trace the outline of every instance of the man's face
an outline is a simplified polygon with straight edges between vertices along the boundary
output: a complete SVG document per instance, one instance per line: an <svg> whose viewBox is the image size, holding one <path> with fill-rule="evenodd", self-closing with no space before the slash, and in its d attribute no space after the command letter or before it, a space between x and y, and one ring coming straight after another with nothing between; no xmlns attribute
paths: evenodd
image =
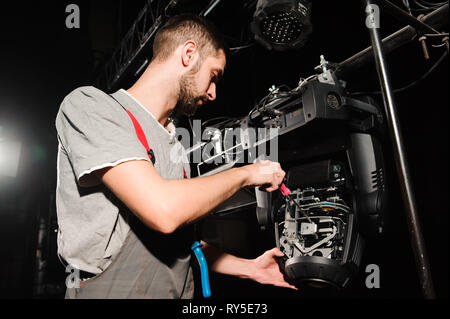
<svg viewBox="0 0 450 319"><path fill-rule="evenodd" d="M181 77L179 85L180 87L178 102L175 109L186 116L190 116L194 115L198 108L209 101L213 101L216 97L216 86L224 71L226 60L224 52L220 49L217 56L210 56L204 59L203 63L199 62L189 71Z"/></svg>

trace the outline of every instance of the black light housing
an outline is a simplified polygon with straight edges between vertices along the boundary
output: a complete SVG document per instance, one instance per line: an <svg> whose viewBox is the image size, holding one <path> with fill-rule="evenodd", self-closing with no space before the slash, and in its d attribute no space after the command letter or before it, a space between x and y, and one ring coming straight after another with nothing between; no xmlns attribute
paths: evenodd
<svg viewBox="0 0 450 319"><path fill-rule="evenodd" d="M312 25L310 19L312 5L310 0L259 0L257 4L253 20L251 24L251 29L255 36L255 39L270 50L284 51L290 49L298 49L303 47L312 31Z"/></svg>

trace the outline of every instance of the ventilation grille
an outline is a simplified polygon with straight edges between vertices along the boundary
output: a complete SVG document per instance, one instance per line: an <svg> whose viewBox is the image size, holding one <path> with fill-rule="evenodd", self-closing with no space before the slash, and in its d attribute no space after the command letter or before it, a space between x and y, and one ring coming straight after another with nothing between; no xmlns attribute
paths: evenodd
<svg viewBox="0 0 450 319"><path fill-rule="evenodd" d="M372 187L376 190L381 189L379 190L384 190L385 183L384 178L384 174L382 169L381 168L372 172L371 173L372 183Z"/></svg>

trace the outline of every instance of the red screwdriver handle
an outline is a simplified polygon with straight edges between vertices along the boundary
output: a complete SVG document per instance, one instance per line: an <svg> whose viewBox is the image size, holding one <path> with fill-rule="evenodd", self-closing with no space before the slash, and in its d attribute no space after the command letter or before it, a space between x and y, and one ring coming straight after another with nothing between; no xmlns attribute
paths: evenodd
<svg viewBox="0 0 450 319"><path fill-rule="evenodd" d="M291 193L290 189L286 187L284 183L282 185L281 183L280 189L281 193L285 196L287 196Z"/></svg>

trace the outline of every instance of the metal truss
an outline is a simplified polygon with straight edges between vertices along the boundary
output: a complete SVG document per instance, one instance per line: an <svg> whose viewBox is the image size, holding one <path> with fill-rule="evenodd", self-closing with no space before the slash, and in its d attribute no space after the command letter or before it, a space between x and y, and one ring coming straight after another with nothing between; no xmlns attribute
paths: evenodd
<svg viewBox="0 0 450 319"><path fill-rule="evenodd" d="M155 8L160 0L148 0L143 9L141 10L132 26L122 40L119 46L115 51L110 59L106 63L102 71L96 80L96 85L100 88L108 92L114 89L129 69L131 65L142 51L149 43L151 39L169 16L180 1L181 0L173 0L169 1L165 8L159 14ZM210 3L200 14L202 16L207 16L221 0L212 0ZM148 63L148 58L135 71L135 77L139 74Z"/></svg>
<svg viewBox="0 0 450 319"><path fill-rule="evenodd" d="M163 22L163 15L156 16L157 13L153 4L157 2L157 0L148 0L144 7L139 13L137 18L122 40L120 44L111 57L106 63L101 73L96 81L96 85L109 92L114 87L124 74L131 64L136 58L141 51L148 43L151 38L156 32ZM175 5L177 1L174 0L169 3L168 7Z"/></svg>

